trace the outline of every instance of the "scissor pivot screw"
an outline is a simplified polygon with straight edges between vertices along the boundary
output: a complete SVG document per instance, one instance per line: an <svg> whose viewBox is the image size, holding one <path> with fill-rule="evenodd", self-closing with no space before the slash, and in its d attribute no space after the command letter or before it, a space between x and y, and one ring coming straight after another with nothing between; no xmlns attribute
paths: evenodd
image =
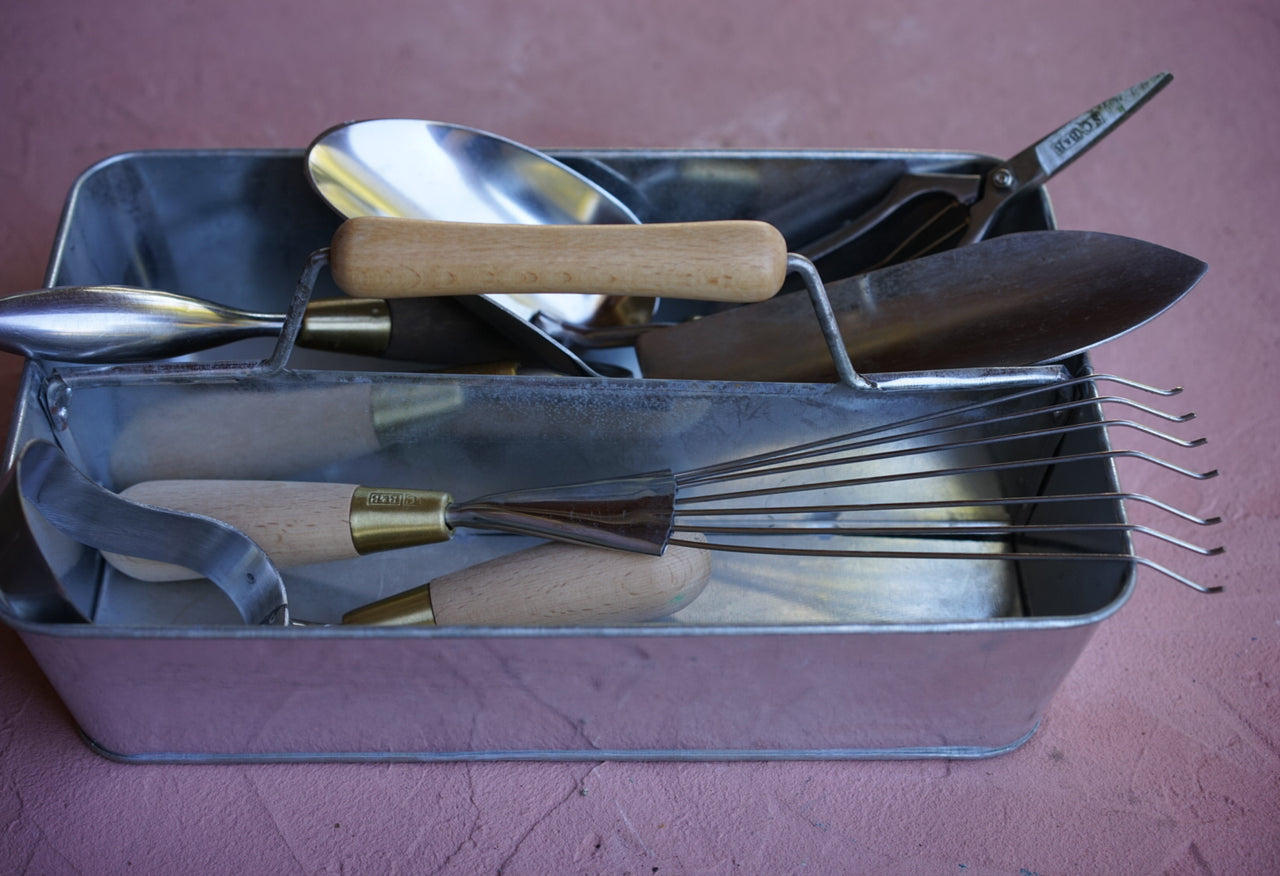
<svg viewBox="0 0 1280 876"><path fill-rule="evenodd" d="M1008 189L1013 187L1015 183L1015 177L1011 170L1007 168L1000 168L994 172L991 178L992 184L996 187L1002 189Z"/></svg>

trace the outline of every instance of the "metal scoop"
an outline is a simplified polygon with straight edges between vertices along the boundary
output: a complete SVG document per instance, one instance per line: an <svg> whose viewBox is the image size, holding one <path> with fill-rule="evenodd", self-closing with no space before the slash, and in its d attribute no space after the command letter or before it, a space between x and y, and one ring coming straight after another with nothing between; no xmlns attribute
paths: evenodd
<svg viewBox="0 0 1280 876"><path fill-rule="evenodd" d="M508 139L466 126L410 119L374 119L344 123L324 131L307 150L306 171L312 186L343 217L382 216L476 223L537 225L638 224L641 220L619 200L582 175L549 156ZM483 311L500 308L528 322L540 314L554 322L583 327L641 324L653 317L655 299L594 294L551 296L535 294L494 294L470 305ZM499 314L497 329L512 328Z"/></svg>

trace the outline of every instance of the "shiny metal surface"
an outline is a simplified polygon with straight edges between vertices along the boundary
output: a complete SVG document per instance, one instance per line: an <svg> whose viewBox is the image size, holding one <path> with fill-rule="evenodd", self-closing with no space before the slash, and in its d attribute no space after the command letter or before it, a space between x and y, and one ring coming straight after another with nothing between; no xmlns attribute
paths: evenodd
<svg viewBox="0 0 1280 876"><path fill-rule="evenodd" d="M562 541L659 555L666 546L672 523L672 506L675 499L676 483L670 471L501 493L456 503L448 509L449 526L496 530Z"/></svg>
<svg viewBox="0 0 1280 876"><path fill-rule="evenodd" d="M1007 160L979 174L930 173L901 175L880 202L836 231L806 244L802 251L822 267L824 277L829 280L975 242L989 234L1003 210L1016 196L1042 187L1054 175L1095 146L1172 81L1173 76L1165 71L1149 78L1090 108ZM929 199L933 205L896 229L887 221L896 214L906 214L906 206ZM871 241L876 232L892 231L885 240Z"/></svg>
<svg viewBox="0 0 1280 876"><path fill-rule="evenodd" d="M108 491L84 476L53 444L35 440L24 447L4 488L7 506L20 499L24 509L32 509L61 534L82 545L104 551L114 551L183 566L206 576L230 601L245 624L288 624L287 600L282 579L265 553L242 533L215 519L139 505ZM29 517L6 510L5 521L11 529L5 544L5 567L28 570L28 578L4 583L4 598L26 620L49 621L51 614L79 613L81 622L89 621L74 605L56 575L46 568L47 576L39 574L39 562L25 553L33 548L32 527Z"/></svg>
<svg viewBox="0 0 1280 876"><path fill-rule="evenodd" d="M666 629L509 632L391 628L236 631L222 635L196 629L181 637L115 635L98 628L18 627L38 663L57 670L59 693L94 748L108 757L140 763L292 761L705 760L957 758L989 757L1015 748L1035 731L1045 704L1105 613L1054 624L1028 620L956 625L856 625L818 629L754 627L705 636Z"/></svg>
<svg viewBox="0 0 1280 876"><path fill-rule="evenodd" d="M963 561L716 556L707 590L670 624L537 634L516 630L284 629L269 638L181 625L165 637L111 627L121 619L191 612L194 593L162 594L110 573L99 582L98 625L75 634L65 625L15 623L91 740L116 756L140 760L456 758L702 758L976 756L996 753L1024 739L1095 623L1123 602L1134 567L1123 559L1092 565ZM457 492L546 478L648 468L661 458L689 467L717 460L728 437L740 448L796 441L811 433L812 421L874 422L932 410L959 397L990 398L982 388L855 391L842 386L744 384L732 391L699 383L623 381L604 394L593 380L436 378L457 401L343 452L342 436L287 417L247 435L228 459L257 454L264 441L298 446L322 436L331 451L297 476L446 483ZM325 399L335 425L356 388L372 398L354 373L283 374L228 383L175 375L146 382L71 381L68 429L86 469L105 479L124 424L149 411L195 409L226 393L227 404L301 392L314 409ZM529 544L520 536L482 536L285 572L292 613L324 623L399 588ZM1114 483L1100 460L1047 489L1092 490ZM1035 490L1043 475L1036 471L979 476L1003 492ZM1127 534L1107 529L1079 535L1095 549L1125 555ZM1122 522L1119 501L1091 503L1089 520ZM1091 429L1056 439L1097 450L1100 434ZM595 425L588 436L565 420L565 410ZM407 390L410 376L385 375L379 384ZM1080 513L1044 504L1037 516ZM542 472L528 471L529 458L549 460ZM510 423L522 422L529 431L512 436ZM916 497L938 492L906 487ZM1087 404L1070 416L1092 416ZM298 464L281 452L279 465ZM564 713L586 721L567 725Z"/></svg>
<svg viewBox="0 0 1280 876"><path fill-rule="evenodd" d="M1008 235L825 284L835 329L816 330L813 314L786 295L645 333L637 341L638 361L647 377L716 380L829 380L845 374L833 361L832 349L845 349L852 368L866 372L1028 365L1065 359L1130 332L1157 317L1188 293L1207 271L1206 263L1183 253L1140 240L1096 232L1030 231Z"/></svg>
<svg viewBox="0 0 1280 876"><path fill-rule="evenodd" d="M411 119L374 119L343 123L320 134L308 148L306 170L315 190L340 214L349 218L359 216L386 216L480 223L545 224L639 223L639 219L626 205L585 177L547 155L494 134L459 125ZM490 295L485 298L529 320L540 311L559 321L577 325L616 324L618 320L644 321L653 313L653 299L632 300L626 306L605 295Z"/></svg>
<svg viewBox="0 0 1280 876"><path fill-rule="evenodd" d="M93 364L127 363L180 357L247 339L278 336L286 325L286 314L259 313L159 291L117 286L73 286L36 290L0 298L0 350L36 359ZM501 340L501 335L452 301L427 297L394 301L342 297L310 301L301 316L295 342L299 346L358 356L385 356L392 359L457 366L521 356L525 352ZM539 363L547 358L547 344L532 351ZM579 366L571 365L568 373L577 373ZM550 359L561 365L552 349ZM312 284L318 274L308 271Z"/></svg>
<svg viewBox="0 0 1280 876"><path fill-rule="evenodd" d="M1203 556L1218 555L1222 548L1204 548L1151 527L1089 520L1048 524L1023 523L1020 518L1043 502L1089 504L1131 500L1167 511L1182 522L1210 525L1219 518L1202 519L1154 499L1112 491L1042 496L1032 492L1007 494L992 486L984 493L974 479L1124 458L1152 465L1172 475L1205 481L1218 473L1192 470L1146 452L1124 449L1049 456L1044 451L1074 432L1112 430L1154 439L1168 448L1191 449L1204 445L1120 416L1137 411L1170 424L1187 423L1193 415L1174 415L1122 395L1058 402L1009 413L1005 406L1040 396L1050 400L1083 383L1113 386L1132 394L1166 398L1179 394L1107 375L1096 375L1018 391L974 403L714 462L683 472L665 471L510 491L455 503L447 493L386 487L373 488L300 482L189 479L154 481L124 493L134 500L219 517L259 539L281 567L337 560L348 538L359 554L448 541L457 529L494 530L618 550L660 554L671 544L751 554L881 559L1090 562L1136 562L1201 591L1212 589L1140 556L1082 549L1074 538L1091 533L1141 533ZM1085 407L1106 407L1109 419L1052 426L1037 422ZM1013 552L1002 549L1003 541L1017 537L1036 547Z"/></svg>
<svg viewBox="0 0 1280 876"><path fill-rule="evenodd" d="M1082 550L1074 538L1085 533L1140 533L1202 556L1219 556L1224 548L1206 548L1146 526L1090 520L1044 524L1025 522L1043 504L1131 501L1164 510L1177 520L1202 526L1216 525L1221 518L1201 518L1146 496L1109 492L1039 495L982 495L972 481L961 497L953 493L956 484L977 476L1125 458L1152 465L1174 475L1200 481L1217 477L1217 470L1195 471L1144 452L1123 449L1041 457L1026 442L1055 442L1077 431L1130 430L1172 448L1202 447L1204 439L1187 440L1132 420L1111 416L1112 410L1137 411L1170 424L1187 423L1194 415L1173 415L1128 398L1112 396L1058 403L1010 414L1003 405L1086 382L1167 398L1181 390L1163 390L1107 375L1094 375L947 410L677 473L671 544L681 544L692 534L710 549L773 556L836 556L863 559L980 560L1091 562L1133 561L1203 593L1220 591L1128 551L1120 555ZM1037 417L1062 415L1082 406L1104 407L1109 419L1027 429ZM1018 537L1029 546L1016 552L990 546L989 537ZM916 485L918 499L905 494L909 484Z"/></svg>
<svg viewBox="0 0 1280 876"><path fill-rule="evenodd" d="M383 355L390 347L394 329L392 312L387 301L375 299L328 299L309 302L295 343L302 346L373 356ZM428 340L422 344L423 352L430 352L431 344ZM442 356L438 361L450 361Z"/></svg>
<svg viewBox="0 0 1280 876"><path fill-rule="evenodd" d="M670 625L581 630L185 627L160 631L109 627L124 616L183 617L200 595L181 588L161 594L75 564L63 576L73 595L87 587L97 594L100 626L29 623L6 613L97 751L133 761L868 758L992 756L1025 742L1096 627L1124 604L1135 584L1133 563L1005 565L717 556L706 591ZM394 372L376 359L359 373L318 351L298 350L284 371L239 373L220 360L237 351L250 366L272 345L260 339L165 370L136 366L130 377L28 367L10 446L54 431L75 465L111 487L188 465L252 476L441 484L461 496L531 485L528 458L551 460L537 477L569 480L709 462L730 440L739 448L803 440L814 429L895 419L1061 377L1060 367L877 376L874 393L839 385L422 376ZM298 152L153 152L111 159L85 173L72 192L46 285L119 284L158 288L265 312L286 310L300 263L332 236L337 221L300 178ZM614 150L556 154L577 169L627 181L648 221L768 217L793 241L829 231L846 211L873 200L884 177L922 169L975 172L992 160L963 153L642 151ZM392 591L384 582L417 581L531 544L519 536L484 536L286 573L294 615L325 621ZM1114 467L1091 462L1005 478L1004 492L1064 493L1115 490ZM1008 206L1002 221L1030 231L1053 224L1046 199L1033 193ZM1046 453L1077 454L1109 448L1105 433L1069 432ZM1131 548L1124 532L1083 535L1090 549L1123 554ZM1080 521L1078 507L1045 502L1030 522ZM1119 501L1095 504L1089 519L1102 524L1126 520ZM219 453L182 454L182 435L194 433ZM249 190L261 195L253 211L224 193ZM1066 416L1087 420L1101 416L1087 405Z"/></svg>
<svg viewBox="0 0 1280 876"><path fill-rule="evenodd" d="M307 150L307 171L316 190L342 216L377 215L473 222L524 224L575 224L634 223L640 220L622 202L552 157L502 137L462 125L407 119L375 119L342 123L320 134Z"/></svg>
<svg viewBox="0 0 1280 876"><path fill-rule="evenodd" d="M284 315L260 314L168 293L118 286L71 286L20 293L0 299L0 350L33 358L70 362L125 362L174 357L244 339L276 335L284 325Z"/></svg>
<svg viewBox="0 0 1280 876"><path fill-rule="evenodd" d="M448 494L432 491L357 487L352 497L348 514L351 542L357 552L362 554L371 552L445 541L451 537L445 514L452 498Z"/></svg>
<svg viewBox="0 0 1280 876"><path fill-rule="evenodd" d="M901 389L853 389L835 384L740 384L727 393L721 385L692 382L610 381L606 393L597 381L556 378L501 378L389 374L373 377L347 372L261 372L231 380L226 370L182 370L144 376L131 371L67 373L64 387L48 387L67 398L64 435L73 437L81 468L112 489L159 477L245 477L434 488L467 499L616 477L629 472L695 469L724 462L730 446L739 457L790 446L846 428L864 429L935 413L966 401L992 400L1014 391L1009 382L937 384L917 380ZM757 588L777 594L821 594L827 610L758 610L713 586L697 600L701 623L852 621L864 616L858 600L885 589L873 616L883 619L1001 616L1016 608L1015 568L1008 563L978 564L971 577L960 562L944 563L946 587L931 586L932 573L905 587L933 563L853 562L828 557L797 564L793 558L757 558L732 573L758 579ZM367 586L415 585L452 567L523 545L524 538L460 532L450 542L289 571L312 584L289 588L298 615L320 622L386 593L367 591ZM1036 494L1039 466L928 481L903 481L889 490L901 501ZM167 612L161 602L139 609L135 584L111 578L104 591L104 620L141 611ZM1077 433L1053 431L1026 442L1023 453L1052 457L1055 447ZM1038 369L1022 372L1025 387L1042 387L1042 397L1012 402L1032 408L1057 395ZM1101 553L1125 553L1119 534L1095 533L1085 540ZM935 454L930 461L958 465L987 453L962 450ZM903 469L898 461L865 464L866 474L892 474ZM379 426L378 409L389 402L402 414L394 424ZM866 591L851 603L845 590L855 578ZM1088 507L1087 519L1119 503L1105 500ZM1098 489L1093 482L1077 481L1073 493ZM1088 472L1107 464L1100 459L1076 467ZM1081 418L1092 410L1086 405L1065 415ZM1063 413L1032 416L1032 424ZM258 426L242 429L243 416Z"/></svg>

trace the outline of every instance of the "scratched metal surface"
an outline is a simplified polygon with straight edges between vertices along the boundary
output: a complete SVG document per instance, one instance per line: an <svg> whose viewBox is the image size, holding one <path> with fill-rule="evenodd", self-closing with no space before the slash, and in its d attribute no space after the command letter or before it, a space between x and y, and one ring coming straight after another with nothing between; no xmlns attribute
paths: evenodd
<svg viewBox="0 0 1280 876"><path fill-rule="evenodd" d="M474 758L635 758L978 756L1007 751L1033 732L1047 699L1095 625L1116 610L1130 591L1124 566L963 561L754 557L716 555L706 592L639 645L628 628L531 637L524 631L277 631L249 651L237 630L210 634L210 625L236 623L228 601L206 582L152 585L86 562L65 563L92 580L63 582L98 625L91 634L52 627L22 630L87 737L101 750L125 759ZM318 369L301 353L284 373L253 376L224 363L215 373L58 369L28 385L10 453L32 438L55 439L89 476L115 489L166 477L286 478L442 489L460 498L665 468L681 470L999 396L1001 389L856 390L840 386L642 381L440 376ZM333 218L299 182L300 154L174 152L113 158L86 173L74 187L51 271L53 285L109 283L190 290L193 280L222 290L219 302L258 311L283 310L292 291L284 251L305 254L323 244ZM576 160L605 167L651 204L681 193L657 218L778 214L798 199L849 198L880 164L944 167L974 160L941 154L914 155L650 153L599 156L585 151ZM447 543L283 572L295 617L334 623L347 610L530 542L466 534ZM989 474L818 492L816 502L1026 494L1027 476ZM493 648L504 651L502 673L454 672L435 680L434 696L455 702L450 723L433 722L434 706L416 693L420 665L480 665ZM512 711L511 685L537 687L554 714L575 712L591 730L549 733ZM277 717L274 703L293 699L317 663L336 667L306 683L320 702L348 701L349 719L298 705ZM634 675L669 664L659 678L692 663L679 698L638 685ZM987 450L934 451L913 465L928 469L991 461ZM810 694L803 703L793 699L794 667L775 661L780 649L804 661ZM590 682L557 670L571 653L608 668ZM736 715L787 703L786 717L743 723ZM1048 589L1069 594L1050 616L1031 610ZM1111 468L1100 462L1078 476L1113 490ZM1033 200L1022 213L1034 228L1050 222L1042 201ZM1012 545L977 541L946 546L985 555ZM917 540L868 547L927 551L942 547ZM244 659L277 667L246 684ZM889 475L901 461L857 467L860 474ZM743 675L730 701L719 690L730 672ZM213 367L229 353L219 349L195 357ZM193 697L222 719L191 714ZM998 652L1007 671L983 672ZM260 199L228 196L253 184ZM372 680L400 696L370 695ZM863 666L851 688L845 662ZM1054 441L1031 457L1059 452Z"/></svg>

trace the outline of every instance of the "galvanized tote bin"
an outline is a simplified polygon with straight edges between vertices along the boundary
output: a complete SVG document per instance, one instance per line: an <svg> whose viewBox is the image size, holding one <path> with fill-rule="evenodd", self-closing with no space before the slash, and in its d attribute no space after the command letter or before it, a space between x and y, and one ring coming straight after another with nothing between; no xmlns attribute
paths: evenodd
<svg viewBox="0 0 1280 876"><path fill-rule="evenodd" d="M1123 604L1133 584L1134 563L806 559L714 555L712 581L694 604L661 622L615 627L327 627L350 608L471 563L534 544L525 537L476 533L442 544L283 571L291 612L319 625L246 627L209 581L150 584L131 579L28 514L46 562L93 624L38 623L0 603L94 749L111 758L140 762L555 759L560 760L982 757L1009 751L1028 739L1095 628ZM4 463L9 470L31 440L54 442L88 477L113 490L150 477L189 475L428 485L461 495L713 462L852 428L987 399L1069 373L1089 375L1083 356L1058 367L921 374L870 391L839 384L729 383L612 378L424 373L396 363L298 350L283 364L267 365L273 341L245 342L163 365L110 368L30 363L25 372ZM70 194L47 285L117 284L160 289L263 312L286 311L306 256L326 244L339 222L305 183L299 151L177 151L118 155L86 171ZM981 171L994 160L970 154L899 152L753 152L649 150L555 153L627 200L645 221L744 218L769 219L791 240L821 232L905 170ZM1109 462L992 476L1005 495L1117 489ZM1041 193L1009 212L1002 231L1052 228L1048 201ZM1046 445L1049 457L1106 448L1105 437L1090 429ZM1128 558L1132 549L1124 533L1099 533L1088 548ZM1091 421L1100 417L1094 404L1070 415ZM1089 382L1060 392L1093 398ZM1120 504L1095 513L1123 522ZM339 294L323 278L317 296ZM1020 550L1015 536L998 550Z"/></svg>

